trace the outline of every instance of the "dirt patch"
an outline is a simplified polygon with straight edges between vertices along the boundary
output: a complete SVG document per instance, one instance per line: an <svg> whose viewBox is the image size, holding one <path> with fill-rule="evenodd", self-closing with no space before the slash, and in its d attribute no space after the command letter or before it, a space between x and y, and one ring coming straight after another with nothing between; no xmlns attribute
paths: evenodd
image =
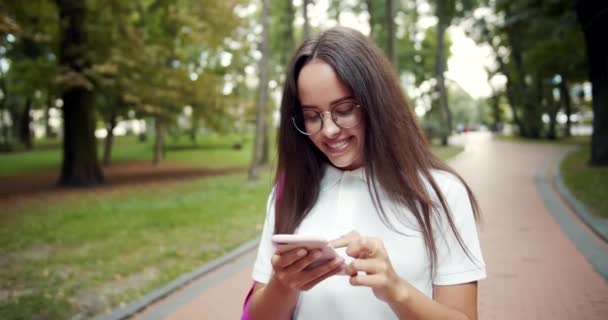
<svg viewBox="0 0 608 320"><path fill-rule="evenodd" d="M131 289L140 289L150 282L155 280L160 274L159 270L150 267L138 273L129 276L125 278L120 278L96 288L89 288L76 293L73 297L69 298L70 303L76 306L79 311L79 313L71 319L86 319L105 312L109 310L110 306L110 297L117 296L126 292ZM125 304L125 301L120 304Z"/></svg>
<svg viewBox="0 0 608 320"><path fill-rule="evenodd" d="M0 206L17 205L30 199L44 200L51 197L55 199L67 195L76 195L91 192L95 193L146 184L178 182L189 179L193 179L208 176L215 176L243 172L247 169L243 167L220 168L216 169L211 168L189 167L174 163L164 163L160 165L154 165L148 162L133 162L111 165L103 168L105 179L104 183L94 187L82 188L69 188L57 186L58 173L57 171L10 177L0 177Z"/></svg>

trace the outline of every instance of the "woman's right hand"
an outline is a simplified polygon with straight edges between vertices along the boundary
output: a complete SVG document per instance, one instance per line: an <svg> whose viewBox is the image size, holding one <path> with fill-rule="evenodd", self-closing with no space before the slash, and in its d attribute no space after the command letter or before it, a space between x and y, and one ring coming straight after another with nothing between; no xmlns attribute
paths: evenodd
<svg viewBox="0 0 608 320"><path fill-rule="evenodd" d="M317 260L321 255L321 251L316 249L309 251L303 248L298 248L282 253L273 255L271 261L274 271L274 277L286 288L295 291L305 291L310 289L325 279L344 270L344 260L340 256L313 268L306 268L311 264Z"/></svg>

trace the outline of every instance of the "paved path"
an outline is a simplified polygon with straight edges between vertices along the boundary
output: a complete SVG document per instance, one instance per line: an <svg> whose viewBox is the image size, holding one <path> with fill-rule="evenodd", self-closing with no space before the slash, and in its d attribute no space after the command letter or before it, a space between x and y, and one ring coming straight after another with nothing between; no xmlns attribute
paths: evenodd
<svg viewBox="0 0 608 320"><path fill-rule="evenodd" d="M487 133L472 133L458 138L466 147L465 151L454 159L450 163L470 184L477 196L483 213L483 221L480 234L484 254L488 268L488 278L480 283L479 305L480 319L486 320L495 319L608 319L608 283L593 268L556 222L545 206L535 183L535 176L548 160L556 159L563 149L557 146L533 144L517 144L493 141ZM142 312L135 319L210 319L219 320L239 318L242 301L251 281L249 276L255 253L250 253L195 282ZM608 245L594 238L594 243L608 258ZM575 224L579 224L572 212L568 211ZM581 223L581 231L586 229Z"/></svg>

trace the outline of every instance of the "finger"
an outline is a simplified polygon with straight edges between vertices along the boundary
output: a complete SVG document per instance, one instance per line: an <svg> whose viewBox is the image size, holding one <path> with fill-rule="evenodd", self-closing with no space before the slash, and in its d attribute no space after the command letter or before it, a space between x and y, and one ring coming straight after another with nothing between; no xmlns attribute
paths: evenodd
<svg viewBox="0 0 608 320"><path fill-rule="evenodd" d="M322 254L320 250L311 250L313 251L309 251L307 255L294 262L288 266L284 268L284 271L290 273L295 273L300 272L303 270L309 265L314 262L322 256Z"/></svg>
<svg viewBox="0 0 608 320"><path fill-rule="evenodd" d="M365 237L360 237L357 241L353 241L347 248L346 253L350 256L356 258L369 258L372 253L374 257L378 256L380 252L382 247L381 240L375 238Z"/></svg>
<svg viewBox="0 0 608 320"><path fill-rule="evenodd" d="M329 245L334 248L338 248L347 246L361 236L359 234L357 231L354 230L340 237L329 242Z"/></svg>
<svg viewBox="0 0 608 320"><path fill-rule="evenodd" d="M302 248L297 248L299 249L294 249L283 253L272 255L271 262L274 267L283 269L291 265L303 257L307 255L308 251Z"/></svg>
<svg viewBox="0 0 608 320"><path fill-rule="evenodd" d="M312 280L305 282L302 286L302 290L308 290L312 288L322 281L340 272L344 269L344 261L341 257L337 257L329 262L310 271L310 276Z"/></svg>
<svg viewBox="0 0 608 320"><path fill-rule="evenodd" d="M356 286L364 286L372 288L380 288L386 284L386 277L383 275L375 274L371 275L360 274L350 277L349 281L351 285Z"/></svg>
<svg viewBox="0 0 608 320"><path fill-rule="evenodd" d="M364 272L369 275L372 274L384 274L388 270L386 261L378 259L354 259L347 267L348 274L352 275L360 272Z"/></svg>

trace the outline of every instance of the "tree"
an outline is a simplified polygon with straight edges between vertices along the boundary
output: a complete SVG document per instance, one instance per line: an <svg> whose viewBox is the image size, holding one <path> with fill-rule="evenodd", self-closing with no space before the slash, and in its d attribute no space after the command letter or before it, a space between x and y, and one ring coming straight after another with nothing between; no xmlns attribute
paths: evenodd
<svg viewBox="0 0 608 320"><path fill-rule="evenodd" d="M86 21L86 6L84 0L56 0L59 11L60 23L60 39L59 61L62 69L62 83L65 88L62 95L63 103L64 136L63 147L63 159L59 184L66 186L90 186L103 182L104 178L98 164L96 141L94 133L95 127L95 112L91 105L92 91L92 86L86 74L90 66L85 49L87 38L85 25Z"/></svg>
<svg viewBox="0 0 608 320"><path fill-rule="evenodd" d="M53 3L45 0L38 0L25 3L5 2L0 3L1 14L0 33L2 40L2 49L0 55L4 59L9 62L8 71L2 75L3 89L3 104L10 115L13 135L29 150L33 147L33 133L31 128L32 118L31 114L34 109L42 108L44 104L48 104L56 94L56 89L53 80L57 71L55 59L56 35L56 26L55 7ZM8 146L8 123L4 127L6 133L5 139ZM48 106L44 109L48 111Z"/></svg>
<svg viewBox="0 0 608 320"><path fill-rule="evenodd" d="M437 19L437 44L436 69L436 84L439 97L438 101L443 123L448 133L442 136L442 145L447 145L447 139L449 134L452 130L452 123L451 116L448 104L447 93L444 74L446 69L446 50L444 37L446 31L455 19L462 17L473 9L477 5L475 0L435 0L433 2Z"/></svg>
<svg viewBox="0 0 608 320"><path fill-rule="evenodd" d="M249 180L252 181L257 180L259 175L259 167L262 161L264 145L264 136L267 135L267 130L265 109L268 98L268 68L269 46L269 0L262 0L262 37L260 45L262 56L259 62L259 89L256 110L257 108L256 119L256 130L254 147L253 158L249 171Z"/></svg>
<svg viewBox="0 0 608 320"><path fill-rule="evenodd" d="M396 49L395 19L395 0L386 0L387 34L387 55L389 59L395 68L398 69L398 64Z"/></svg>
<svg viewBox="0 0 608 320"><path fill-rule="evenodd" d="M310 33L310 23L308 11L308 8L309 4L313 1L309 0L303 0L302 6L303 12L304 25L303 28L303 34L302 38L305 39L309 37Z"/></svg>
<svg viewBox="0 0 608 320"><path fill-rule="evenodd" d="M591 143L591 157L588 163L593 166L608 166L608 50L605 44L605 35L608 28L608 2L597 0L578 0L576 3L576 12L584 35L588 60L589 70L589 78L592 84L593 110L594 115L593 122L593 131Z"/></svg>

